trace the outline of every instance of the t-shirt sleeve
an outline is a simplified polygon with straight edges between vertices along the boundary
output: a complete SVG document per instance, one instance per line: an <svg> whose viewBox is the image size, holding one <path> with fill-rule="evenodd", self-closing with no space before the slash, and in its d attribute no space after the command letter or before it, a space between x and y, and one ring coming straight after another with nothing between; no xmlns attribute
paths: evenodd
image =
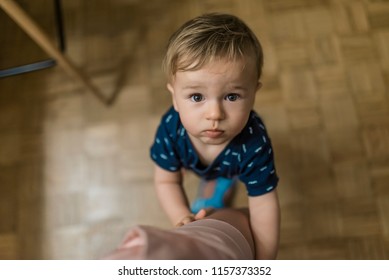
<svg viewBox="0 0 389 280"><path fill-rule="evenodd" d="M263 125L256 131L257 136L247 143L242 145L244 145L240 176L239 177L241 181L245 183L248 195L251 196L257 196L265 194L274 190L277 186L279 179L276 172L273 151L270 139L267 134Z"/></svg>
<svg viewBox="0 0 389 280"><path fill-rule="evenodd" d="M174 124L171 123L172 119L171 115L167 114L162 120L157 130L154 142L150 149L150 155L152 159L157 165L166 170L173 172L180 170L181 164L175 148L175 141L171 132L174 128Z"/></svg>

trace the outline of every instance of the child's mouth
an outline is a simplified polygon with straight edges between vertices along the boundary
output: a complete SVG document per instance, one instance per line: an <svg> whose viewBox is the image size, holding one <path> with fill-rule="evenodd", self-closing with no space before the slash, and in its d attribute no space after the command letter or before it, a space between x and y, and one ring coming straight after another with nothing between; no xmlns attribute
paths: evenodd
<svg viewBox="0 0 389 280"><path fill-rule="evenodd" d="M216 138L220 136L225 132L221 130L207 130L204 132L205 136L206 136L210 138Z"/></svg>

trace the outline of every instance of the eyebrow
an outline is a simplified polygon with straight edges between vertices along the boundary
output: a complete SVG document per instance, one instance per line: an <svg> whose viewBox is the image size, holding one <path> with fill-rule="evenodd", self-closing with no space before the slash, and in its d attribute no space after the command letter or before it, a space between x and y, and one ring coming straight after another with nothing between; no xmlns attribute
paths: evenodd
<svg viewBox="0 0 389 280"><path fill-rule="evenodd" d="M189 86L184 86L183 89L200 89L204 88L204 86L198 85L187 85Z"/></svg>
<svg viewBox="0 0 389 280"><path fill-rule="evenodd" d="M181 89L185 90L189 90L187 89L192 90L201 90L205 88L204 86L198 85L188 85L186 86L185 86Z"/></svg>
<svg viewBox="0 0 389 280"><path fill-rule="evenodd" d="M247 90L247 87L242 86L238 85L233 86L230 88L234 89L243 90Z"/></svg>
<svg viewBox="0 0 389 280"><path fill-rule="evenodd" d="M188 86L184 86L183 89L189 89L196 90L205 88L205 86L199 85L186 85ZM229 87L230 89L235 90L245 90L243 91L247 90L247 87L242 86L238 85L231 85L233 86Z"/></svg>

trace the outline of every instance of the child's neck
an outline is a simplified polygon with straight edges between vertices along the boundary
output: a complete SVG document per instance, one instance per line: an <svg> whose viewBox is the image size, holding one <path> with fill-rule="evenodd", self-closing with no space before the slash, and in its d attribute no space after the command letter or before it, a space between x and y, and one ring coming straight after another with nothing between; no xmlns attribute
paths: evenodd
<svg viewBox="0 0 389 280"><path fill-rule="evenodd" d="M219 145L212 145L203 143L197 139L192 139L192 137L190 137L191 141L192 144L195 149L198 156L201 162L204 166L209 166L218 156L225 148L229 143L229 142L224 143Z"/></svg>

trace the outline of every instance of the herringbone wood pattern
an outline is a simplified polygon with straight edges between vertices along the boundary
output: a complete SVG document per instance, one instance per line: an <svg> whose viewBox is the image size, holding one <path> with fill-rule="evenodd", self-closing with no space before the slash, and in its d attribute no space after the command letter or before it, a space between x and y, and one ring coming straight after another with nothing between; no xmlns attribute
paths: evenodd
<svg viewBox="0 0 389 280"><path fill-rule="evenodd" d="M389 0L279 0L275 1L255 0L195 0L144 1L136 0L90 1L69 0L64 2L67 55L90 75L93 80L107 95L118 94L112 106L106 107L69 77L59 67L0 80L0 259L91 259L100 257L118 243L127 227L138 223L169 227L168 222L158 205L152 184L152 165L148 153L158 119L171 102L160 67L166 41L171 33L186 20L202 13L213 11L233 13L245 20L259 36L265 51L264 87L258 94L255 107L265 120L273 141L280 181L279 190L282 212L280 259L389 259ZM0 12L0 68L42 58L46 55L4 14ZM51 0L19 1L49 33L53 34ZM197 178L190 175L186 187L191 197L196 193ZM247 202L241 185L234 203L240 206Z"/></svg>

